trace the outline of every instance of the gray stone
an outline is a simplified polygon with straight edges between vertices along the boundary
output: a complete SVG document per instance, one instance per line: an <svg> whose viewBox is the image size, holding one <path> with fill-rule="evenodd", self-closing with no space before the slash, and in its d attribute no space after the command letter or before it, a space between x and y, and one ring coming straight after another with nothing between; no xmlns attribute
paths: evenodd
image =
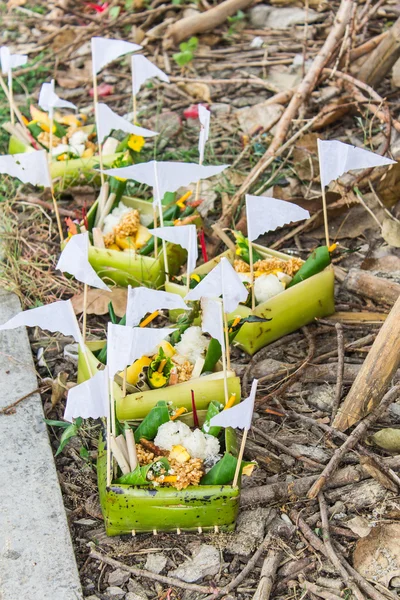
<svg viewBox="0 0 400 600"><path fill-rule="evenodd" d="M167 559L161 552L156 554L149 554L146 561L145 569L157 574L161 573L161 572L165 567L167 563Z"/></svg>
<svg viewBox="0 0 400 600"><path fill-rule="evenodd" d="M290 6L292 7L288 7L272 8L266 17L265 26L272 29L286 29L298 24L304 25L306 18L308 23L312 23L322 18L321 15L315 11L311 9L307 11L299 7Z"/></svg>
<svg viewBox="0 0 400 600"><path fill-rule="evenodd" d="M125 600L142 600L142 596L139 595L134 592L128 592L125 597Z"/></svg>
<svg viewBox="0 0 400 600"><path fill-rule="evenodd" d="M119 587L115 586L109 586L105 591L106 596L111 600L121 600L126 596L126 592Z"/></svg>
<svg viewBox="0 0 400 600"><path fill-rule="evenodd" d="M121 569L116 569L116 570L110 573L108 578L108 582L109 586L119 586L123 585L129 580L130 576L129 572L125 571Z"/></svg>
<svg viewBox="0 0 400 600"><path fill-rule="evenodd" d="M17 598L33 600L78 600L83 598L71 540L54 462L45 425L41 399L38 394L32 394L17 406L14 414L0 416L0 438L2 442L2 458L0 465L1 508L0 515L0 587L2 600L13 600ZM38 385L26 330L22 328L0 332L0 409L35 390ZM0 290L0 325L22 310L17 296Z"/></svg>
<svg viewBox="0 0 400 600"><path fill-rule="evenodd" d="M128 591L132 593L136 596L136 600L147 600L148 596L147 590L136 580L131 578L128 582L127 585Z"/></svg>
<svg viewBox="0 0 400 600"><path fill-rule="evenodd" d="M169 577L175 577L188 583L195 582L207 576L212 576L218 574L220 567L220 553L214 546L203 544L195 551L192 558L184 562L181 566L174 570L169 572Z"/></svg>
<svg viewBox="0 0 400 600"><path fill-rule="evenodd" d="M272 9L272 7L262 4L256 6L251 9L249 14L250 18L250 24L255 28L259 28L264 27L267 21L269 14Z"/></svg>
<svg viewBox="0 0 400 600"><path fill-rule="evenodd" d="M264 538L265 524L271 520L275 516L275 512L269 508L259 507L253 510L240 512L237 521L236 531L229 538L225 550L231 554L247 557L253 554Z"/></svg>

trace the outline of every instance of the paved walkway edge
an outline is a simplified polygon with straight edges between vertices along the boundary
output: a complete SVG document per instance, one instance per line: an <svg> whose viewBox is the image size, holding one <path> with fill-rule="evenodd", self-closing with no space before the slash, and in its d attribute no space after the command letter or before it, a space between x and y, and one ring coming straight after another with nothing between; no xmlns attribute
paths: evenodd
<svg viewBox="0 0 400 600"><path fill-rule="evenodd" d="M0 600L81 600L83 596L54 461L46 429L40 395L34 394L19 404L14 414L6 416L0 413L0 445L1 451L0 476ZM38 387L29 341L25 327L14 330L0 332L0 408L8 405ZM17 296L0 290L0 325L22 310Z"/></svg>

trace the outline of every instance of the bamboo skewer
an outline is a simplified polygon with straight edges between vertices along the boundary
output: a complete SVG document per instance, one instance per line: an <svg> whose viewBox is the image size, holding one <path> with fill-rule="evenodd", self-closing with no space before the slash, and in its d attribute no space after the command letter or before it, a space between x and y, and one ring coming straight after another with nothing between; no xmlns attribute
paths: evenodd
<svg viewBox="0 0 400 600"><path fill-rule="evenodd" d="M236 487L237 485L240 472L242 459L243 459L244 450L247 438L248 431L246 428L243 433L243 435L239 453L233 482L233 487Z"/></svg>
<svg viewBox="0 0 400 600"><path fill-rule="evenodd" d="M248 239L249 249L250 272L251 282L251 302L252 310L256 309L255 308L255 294L254 287L255 283L254 270L253 249L252 243L250 239Z"/></svg>
<svg viewBox="0 0 400 600"><path fill-rule="evenodd" d="M93 92L94 106L96 126L97 128L98 120L98 110L97 106L98 102L98 96L97 75L93 73ZM105 181L103 170L104 166L103 167L102 145L102 141L98 139L98 149L100 169L101 183L102 187L104 185ZM98 136L98 131L97 134Z"/></svg>
<svg viewBox="0 0 400 600"><path fill-rule="evenodd" d="M225 405L228 403L229 399L228 385L227 378L227 360L225 344L221 344L222 359L223 365L224 383L224 387ZM225 316L223 304L221 301L221 308L223 316L223 321L225 317Z"/></svg>
<svg viewBox="0 0 400 600"><path fill-rule="evenodd" d="M13 86L12 69L10 68L8 75L9 100L10 112L10 116L11 124L15 126L15 121L14 108L13 110L14 105L13 90Z"/></svg>
<svg viewBox="0 0 400 600"><path fill-rule="evenodd" d="M224 324L225 345L226 350L227 370L230 370L231 366L230 365L230 353L229 334L228 327L227 314L223 310Z"/></svg>

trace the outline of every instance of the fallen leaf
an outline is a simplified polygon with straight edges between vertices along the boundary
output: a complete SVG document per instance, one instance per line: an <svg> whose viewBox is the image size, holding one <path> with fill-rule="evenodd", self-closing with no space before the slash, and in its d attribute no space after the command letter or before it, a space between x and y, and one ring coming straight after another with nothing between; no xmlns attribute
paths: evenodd
<svg viewBox="0 0 400 600"><path fill-rule="evenodd" d="M87 299L87 314L92 314L101 315L108 314L108 306L109 302L112 302L115 314L120 318L124 316L126 311L127 295L127 289L115 287L110 292L93 288L88 290ZM71 300L75 313L79 314L83 312L84 304L84 294L82 293L72 297Z"/></svg>
<svg viewBox="0 0 400 600"><path fill-rule="evenodd" d="M397 575L400 569L400 524L397 523L385 524L372 528L368 536L357 541L353 556L353 566L360 574L368 580L377 581L387 586L389 585L391 578Z"/></svg>
<svg viewBox="0 0 400 600"><path fill-rule="evenodd" d="M376 187L376 192L380 199L386 207L392 207L397 203L400 195L400 163L386 167Z"/></svg>
<svg viewBox="0 0 400 600"><path fill-rule="evenodd" d="M51 47L54 52L60 51L63 47L73 43L76 39L77 34L76 30L70 28L60 29L59 33L54 37L51 43Z"/></svg>
<svg viewBox="0 0 400 600"><path fill-rule="evenodd" d="M209 86L207 84L199 83L190 83L188 84L182 85L182 88L192 97L196 100L211 103L211 99L210 90Z"/></svg>
<svg viewBox="0 0 400 600"><path fill-rule="evenodd" d="M27 0L8 0L7 5L7 9L10 11L12 8L16 7L23 6L26 4Z"/></svg>
<svg viewBox="0 0 400 600"><path fill-rule="evenodd" d="M65 372L60 372L55 380L52 381L52 385L51 402L53 408L60 402L64 395L67 389L66 385L69 374Z"/></svg>
<svg viewBox="0 0 400 600"><path fill-rule="evenodd" d="M400 248L400 224L392 218L388 217L384 219L382 226L382 236L387 243L391 246L398 248Z"/></svg>
<svg viewBox="0 0 400 600"><path fill-rule="evenodd" d="M318 135L314 133L310 133L303 136L295 145L293 153L293 159L295 166L295 170L296 174L300 179L308 181L315 178L319 175L319 168L317 142Z"/></svg>
<svg viewBox="0 0 400 600"><path fill-rule="evenodd" d="M381 470L379 466L372 457L361 456L359 460L361 465L366 472L380 484L387 489L396 493L398 489L395 483Z"/></svg>
<svg viewBox="0 0 400 600"><path fill-rule="evenodd" d="M371 526L366 518L359 516L357 516L346 522L346 526L353 532L361 538L365 537L369 534L371 530Z"/></svg>
<svg viewBox="0 0 400 600"><path fill-rule="evenodd" d="M270 130L279 120L285 108L279 104L271 104L261 103L252 106L242 108L236 111L236 115L241 129L245 134L254 135L259 129Z"/></svg>
<svg viewBox="0 0 400 600"><path fill-rule="evenodd" d="M388 428L377 431L371 438L374 444L381 448L382 448L391 452L396 452L400 451L400 429Z"/></svg>
<svg viewBox="0 0 400 600"><path fill-rule="evenodd" d="M344 117L350 110L351 106L349 105L350 97L345 95L335 99L330 102L323 107L318 116L318 117L313 126L313 130L320 130Z"/></svg>

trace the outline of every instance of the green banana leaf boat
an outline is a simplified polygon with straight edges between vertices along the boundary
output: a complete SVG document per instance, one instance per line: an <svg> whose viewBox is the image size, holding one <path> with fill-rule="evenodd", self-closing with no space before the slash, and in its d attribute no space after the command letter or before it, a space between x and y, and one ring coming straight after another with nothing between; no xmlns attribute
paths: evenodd
<svg viewBox="0 0 400 600"><path fill-rule="evenodd" d="M183 490L178 490L172 487L135 486L113 482L107 488L107 452L105 431L99 438L97 468L99 496L107 535L111 536L149 532L211 531L230 531L234 529L239 508L240 492L240 479L238 486L226 485L206 485L190 486ZM191 410L191 390L195 390L197 411L200 426L204 423L209 403L214 400L224 403L223 379L213 379L214 374L165 388L130 394L123 398L120 386L114 382L114 392L116 403L116 415L119 422L127 421L139 423L161 399L179 406L190 410L179 419L193 427L193 414ZM237 440L234 429L228 428L224 431L225 451L236 457L238 453ZM97 370L99 364L93 352L102 348L106 342L88 342L88 361L93 375ZM89 378L88 366L80 351L78 365L78 384ZM236 403L240 400L240 379L232 373L228 379L229 394L236 393Z"/></svg>
<svg viewBox="0 0 400 600"><path fill-rule="evenodd" d="M333 269L330 264L324 270L293 286L267 301L258 305L254 310L244 305L239 305L234 313L228 316L229 321L238 316L247 317L253 315L270 320L266 322L246 323L242 326L233 343L251 356L265 346L282 337L293 332L318 318L322 318L333 314L335 310L334 301L334 274ZM194 274L205 275L211 271L224 256L233 264L236 257L232 250L228 250L217 257L195 269ZM253 244L253 248L264 258L277 258L288 261L291 257L283 253L266 248L257 244ZM174 282L166 282L165 291L176 293L184 297L186 293L186 287ZM175 321L180 311L170 311L170 319Z"/></svg>

